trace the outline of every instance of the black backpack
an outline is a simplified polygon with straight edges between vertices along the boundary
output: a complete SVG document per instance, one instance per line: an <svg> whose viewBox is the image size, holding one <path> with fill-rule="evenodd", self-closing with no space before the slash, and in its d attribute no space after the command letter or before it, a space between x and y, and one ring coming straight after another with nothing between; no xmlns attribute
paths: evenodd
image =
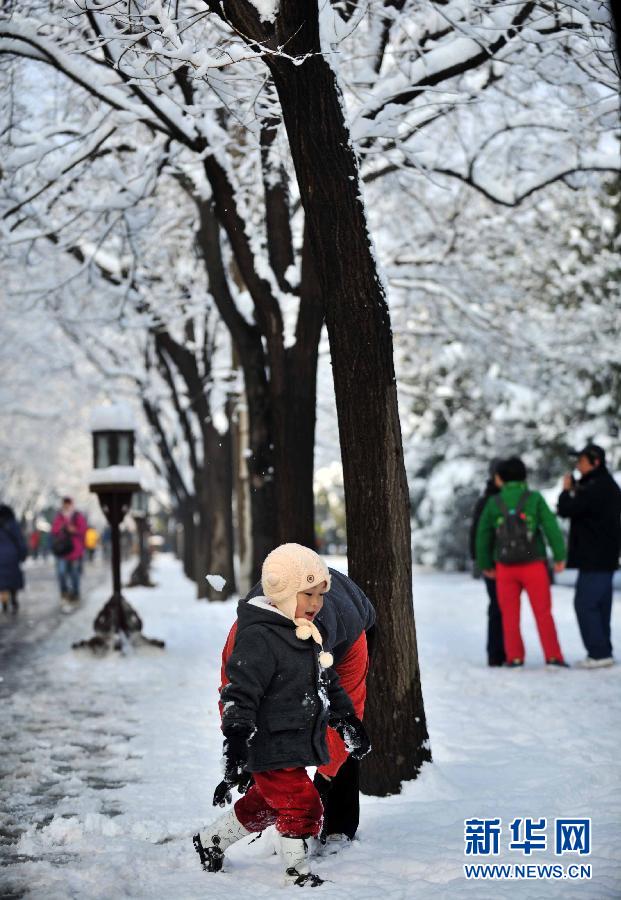
<svg viewBox="0 0 621 900"><path fill-rule="evenodd" d="M495 495L494 500L503 516L502 520L496 528L495 544L497 561L506 565L534 562L538 557L536 546L536 533L530 533L523 511L531 492L525 491L520 498L515 508L510 510L500 495Z"/></svg>
<svg viewBox="0 0 621 900"><path fill-rule="evenodd" d="M72 553L74 545L72 536L64 526L52 539L51 547L53 555L59 558L64 558ZM71 523L75 524L76 518L76 514L74 513L71 519Z"/></svg>

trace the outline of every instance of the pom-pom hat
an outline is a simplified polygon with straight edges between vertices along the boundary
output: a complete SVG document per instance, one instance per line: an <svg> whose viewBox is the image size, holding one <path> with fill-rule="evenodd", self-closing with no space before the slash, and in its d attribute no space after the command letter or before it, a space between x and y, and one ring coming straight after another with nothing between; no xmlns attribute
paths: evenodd
<svg viewBox="0 0 621 900"><path fill-rule="evenodd" d="M275 548L265 559L262 569L262 585L265 596L283 613L296 623L296 636L303 641L312 637L316 643L322 646L322 637L315 624L305 619L296 619L297 594L326 581L326 590L330 589L331 577L327 566L320 556L311 549L295 543L287 543ZM323 667L330 667L333 663L332 655L322 650L318 659Z"/></svg>

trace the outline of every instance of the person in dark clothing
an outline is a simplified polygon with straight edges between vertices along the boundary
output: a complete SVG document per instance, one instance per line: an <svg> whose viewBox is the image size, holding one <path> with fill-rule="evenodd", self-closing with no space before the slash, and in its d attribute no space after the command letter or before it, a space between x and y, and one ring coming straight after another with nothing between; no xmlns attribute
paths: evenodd
<svg viewBox="0 0 621 900"><path fill-rule="evenodd" d="M579 452L576 467L582 476L576 483L572 474L565 474L563 490L558 499L558 515L570 519L568 566L579 570L574 601L580 631L588 656L577 666L590 669L610 666L614 664L610 625L612 606L612 591L613 573L618 568L621 545L621 490L607 468L604 448L594 444L588 444Z"/></svg>
<svg viewBox="0 0 621 900"><path fill-rule="evenodd" d="M504 665L505 659L505 653L501 611L498 603L495 579L483 575L484 582L489 600L488 610L487 651L488 663L489 667L499 667ZM481 515L489 497L500 493L500 488L496 482L497 468L500 460L496 458L490 462L488 479L483 492L476 502L473 512L469 536L469 545L471 558L476 561L476 532Z"/></svg>
<svg viewBox="0 0 621 900"><path fill-rule="evenodd" d="M325 765L329 760L326 738L328 723L340 732L353 756L363 757L370 749L368 737L333 667L333 655L323 649L323 637L314 622L331 580L327 566L315 552L298 544L283 544L270 553L263 564L262 581L264 595L239 604L237 637L226 667L227 682L221 690L222 729L224 734L225 777L214 792L214 806L231 802L231 787L240 787L243 796L205 832L194 835L195 846L206 871L220 871L224 850L238 839L274 824L280 837L280 851L284 863L286 884L316 887L322 880L309 871L307 839L319 834L323 809L319 795L304 767ZM249 787L249 772L254 780Z"/></svg>
<svg viewBox="0 0 621 900"><path fill-rule="evenodd" d="M11 506L0 504L0 595L4 613L9 611L9 604L12 612L17 612L18 608L17 592L24 587L24 579L20 564L26 559L27 553L26 543Z"/></svg>

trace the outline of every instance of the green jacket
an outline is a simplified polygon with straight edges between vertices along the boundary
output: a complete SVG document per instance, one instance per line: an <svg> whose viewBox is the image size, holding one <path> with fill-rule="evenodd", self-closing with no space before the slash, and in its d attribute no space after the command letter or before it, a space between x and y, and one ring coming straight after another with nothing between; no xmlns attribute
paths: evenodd
<svg viewBox="0 0 621 900"><path fill-rule="evenodd" d="M556 517L550 509L542 495L536 491L531 491L524 508L524 512L530 531L536 533L536 545L538 558L546 560L546 549L545 540L550 545L555 563L566 559L565 542ZM497 557L495 546L495 532L503 517L494 496L490 496L487 501L480 518L476 535L476 558L479 569L484 570L493 569ZM502 488L500 495L509 509L515 509L520 497L528 488L526 482L508 482Z"/></svg>

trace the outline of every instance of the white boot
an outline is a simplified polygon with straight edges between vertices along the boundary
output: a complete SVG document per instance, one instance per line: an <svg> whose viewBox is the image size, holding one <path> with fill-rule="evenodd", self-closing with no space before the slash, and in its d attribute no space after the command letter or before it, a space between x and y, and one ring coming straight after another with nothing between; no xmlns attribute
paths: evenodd
<svg viewBox="0 0 621 900"><path fill-rule="evenodd" d="M204 869L211 872L220 871L223 865L224 851L234 843L250 833L237 819L234 809L231 809L218 818L204 831L197 833L193 838L194 845Z"/></svg>
<svg viewBox="0 0 621 900"><path fill-rule="evenodd" d="M285 868L285 883L294 885L315 887L323 883L322 879L311 873L308 861L309 854L307 841L303 838L289 837L281 835L280 840L281 857Z"/></svg>

